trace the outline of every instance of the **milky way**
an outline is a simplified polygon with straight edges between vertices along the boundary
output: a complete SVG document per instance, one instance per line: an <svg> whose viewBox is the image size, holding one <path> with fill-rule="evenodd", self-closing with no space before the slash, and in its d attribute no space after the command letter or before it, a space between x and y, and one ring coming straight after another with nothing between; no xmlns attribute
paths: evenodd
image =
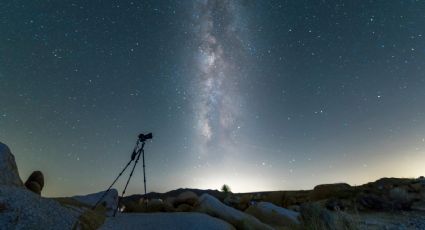
<svg viewBox="0 0 425 230"><path fill-rule="evenodd" d="M6 143L14 153L21 177L25 180L34 170L40 170L46 175L45 196L64 196L96 192L107 188L128 160L136 138L140 132L154 132L154 139L146 144L146 168L149 191L163 192L182 187L218 189L226 182L234 192L289 189L310 189L320 183L346 182L352 184L360 184L383 177L415 177L425 174L422 164L425 160L425 75L425 32L425 1L372 1L192 0L151 0L91 1L83 0L61 1L5 1L0 1L0 141ZM127 194L143 192L142 167L137 167ZM118 182L117 190L124 186Z"/></svg>
<svg viewBox="0 0 425 230"><path fill-rule="evenodd" d="M232 50L225 50L225 43L238 42L237 26L235 23L235 17L237 17L237 1L215 0L197 1L194 8L194 21L196 25L194 30L196 42L199 43L196 53L196 59L198 70L198 74L194 82L196 87L199 91L195 109L197 113L198 125L198 131L202 136L203 142L201 151L205 154L205 148L213 143L219 144L233 138L238 125L239 107L241 103L237 87L238 75L235 71L235 64L232 59L236 56L234 49L239 46L233 46Z"/></svg>

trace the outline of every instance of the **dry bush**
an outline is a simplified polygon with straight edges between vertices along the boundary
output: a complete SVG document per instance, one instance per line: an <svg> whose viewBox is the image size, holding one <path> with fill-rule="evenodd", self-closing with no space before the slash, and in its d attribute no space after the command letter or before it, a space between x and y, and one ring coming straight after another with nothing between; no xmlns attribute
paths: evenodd
<svg viewBox="0 0 425 230"><path fill-rule="evenodd" d="M358 229L358 228L354 221L352 217L347 214L343 212L331 212L323 208L319 205L310 203L311 204L306 204L301 206L301 210L300 211L302 224L301 229L314 230L322 230L326 229L335 230L354 230Z"/></svg>
<svg viewBox="0 0 425 230"><path fill-rule="evenodd" d="M398 187L395 188L391 189L389 193L389 198L390 198L393 205L393 209L398 210L409 210L413 202L413 200L405 189Z"/></svg>

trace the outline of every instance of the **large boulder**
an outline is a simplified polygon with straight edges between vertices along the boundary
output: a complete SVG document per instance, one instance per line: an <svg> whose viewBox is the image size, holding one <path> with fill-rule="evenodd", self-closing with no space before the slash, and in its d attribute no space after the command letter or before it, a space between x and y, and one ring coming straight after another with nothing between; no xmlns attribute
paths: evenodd
<svg viewBox="0 0 425 230"><path fill-rule="evenodd" d="M40 195L42 190L44 186L44 177L41 171L34 171L29 177L25 183L25 185L27 188L28 189L35 193L36 193Z"/></svg>
<svg viewBox="0 0 425 230"><path fill-rule="evenodd" d="M345 183L336 183L334 184L324 184L315 186L313 190L311 195L313 200L318 200L325 199L333 197L342 197L346 195L345 193L351 192L350 191L352 187L349 185Z"/></svg>
<svg viewBox="0 0 425 230"><path fill-rule="evenodd" d="M175 206L173 207L177 207L181 204L187 204L193 206L197 203L199 199L197 195L193 192L189 191L185 191L177 196L177 197L174 201L173 205Z"/></svg>
<svg viewBox="0 0 425 230"><path fill-rule="evenodd" d="M0 202L2 207L0 213L0 229L49 229L53 230L72 229L78 227L76 222L78 219L79 213L63 206L54 199L44 198L22 187L0 185Z"/></svg>
<svg viewBox="0 0 425 230"><path fill-rule="evenodd" d="M221 219L233 225L238 229L261 229L265 230L269 229L273 229L273 228L263 223L256 218L250 215L235 209L224 204L214 197L208 194L203 194L199 199L199 201L195 208L195 211L207 214L214 217Z"/></svg>
<svg viewBox="0 0 425 230"><path fill-rule="evenodd" d="M7 145L4 144L0 142L0 185L19 186L23 186L22 180L20 179L15 159Z"/></svg>
<svg viewBox="0 0 425 230"><path fill-rule="evenodd" d="M104 206L106 209L106 213L108 216L112 216L117 206L118 197L118 193L116 189L111 189L105 196L98 204ZM105 191L101 191L101 192L86 195L78 196L73 196L72 198L82 203L84 203L88 205L93 206L98 202L100 198L104 195Z"/></svg>
<svg viewBox="0 0 425 230"><path fill-rule="evenodd" d="M164 202L160 199L152 199L148 200L147 204L143 201L138 203L141 205L146 205L147 207L146 213L147 212L160 212L165 211L165 207Z"/></svg>
<svg viewBox="0 0 425 230"><path fill-rule="evenodd" d="M265 202L258 202L248 208L245 212L257 218L264 223L277 228L282 227L288 227L296 225L300 223L298 219L299 213L294 211L277 206L271 203Z"/></svg>

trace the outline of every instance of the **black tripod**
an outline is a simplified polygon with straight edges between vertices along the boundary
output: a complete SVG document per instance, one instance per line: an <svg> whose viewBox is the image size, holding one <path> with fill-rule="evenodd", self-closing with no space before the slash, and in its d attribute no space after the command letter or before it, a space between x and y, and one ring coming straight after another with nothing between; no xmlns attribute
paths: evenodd
<svg viewBox="0 0 425 230"><path fill-rule="evenodd" d="M134 163L130 174L123 191L121 197L118 198L117 206L114 212L113 216L115 216L117 211L119 207L120 201L124 196L128 185L133 174L140 157L142 154L143 166L144 184L144 188L145 198L146 196L146 181L145 164L144 151L145 141L148 139L152 139L152 133L150 133L146 135L140 134L137 141L130 160L124 168L115 179L113 182L104 193L102 196L96 203L92 208L94 210L109 192L114 184L116 183L119 178L133 161L134 161Z"/></svg>

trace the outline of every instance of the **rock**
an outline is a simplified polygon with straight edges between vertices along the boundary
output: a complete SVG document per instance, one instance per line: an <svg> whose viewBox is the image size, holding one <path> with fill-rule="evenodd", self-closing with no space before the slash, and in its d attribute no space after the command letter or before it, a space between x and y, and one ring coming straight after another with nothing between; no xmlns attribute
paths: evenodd
<svg viewBox="0 0 425 230"><path fill-rule="evenodd" d="M27 180L28 181L32 181L36 182L42 187L44 187L44 177L41 171L34 171L29 177Z"/></svg>
<svg viewBox="0 0 425 230"><path fill-rule="evenodd" d="M297 212L277 206L271 203L265 202L259 202L250 206L245 212L255 217L264 223L274 227L281 227L298 225L300 223L298 219L299 215Z"/></svg>
<svg viewBox="0 0 425 230"><path fill-rule="evenodd" d="M410 184L413 180L412 179L402 178L381 178L371 184L381 190L389 190L396 187L400 187L404 185Z"/></svg>
<svg viewBox="0 0 425 230"><path fill-rule="evenodd" d="M175 211L180 212L191 212L193 209L193 207L187 204L180 204Z"/></svg>
<svg viewBox="0 0 425 230"><path fill-rule="evenodd" d="M41 195L41 193L42 187L36 182L32 181L28 182L28 180L25 184L26 188L31 191L39 195Z"/></svg>
<svg viewBox="0 0 425 230"><path fill-rule="evenodd" d="M207 214L214 217L221 219L233 225L238 229L274 229L269 226L261 222L256 218L245 213L228 206L220 202L219 200L212 196L207 194L203 194L199 199L197 206L195 207L195 211Z"/></svg>
<svg viewBox="0 0 425 230"><path fill-rule="evenodd" d="M102 200L99 204L99 205L103 205L106 209L106 213L108 216L112 216L117 206L118 198L118 193L116 189L111 189ZM72 198L82 203L84 203L93 207L104 194L105 190L100 192L86 195L78 196L73 196Z"/></svg>
<svg viewBox="0 0 425 230"><path fill-rule="evenodd" d="M0 214L0 229L49 229L53 230L72 229L80 229L81 226L75 226L77 219L78 221L79 212L63 206L54 199L44 198L35 194L24 187L8 186L0 185L1 202L6 207Z"/></svg>
<svg viewBox="0 0 425 230"><path fill-rule="evenodd" d="M189 191L186 191L178 195L173 204L175 206L173 207L177 207L181 204L187 204L193 206L197 203L199 199L197 195L193 192Z"/></svg>
<svg viewBox="0 0 425 230"><path fill-rule="evenodd" d="M147 212L161 212L165 210L164 204L162 200L160 199L150 199L147 204Z"/></svg>
<svg viewBox="0 0 425 230"><path fill-rule="evenodd" d="M15 159L8 146L0 142L0 185L19 186L23 186L22 180L20 179Z"/></svg>
<svg viewBox="0 0 425 230"><path fill-rule="evenodd" d="M41 171L34 171L29 177L25 183L25 186L30 190L40 195L42 190L44 186L44 177Z"/></svg>
<svg viewBox="0 0 425 230"><path fill-rule="evenodd" d="M164 203L164 211L169 212L174 212L175 210L174 206L173 205L175 201L175 198L173 197L168 197L168 199L167 197L163 203Z"/></svg>
<svg viewBox="0 0 425 230"><path fill-rule="evenodd" d="M176 198L174 197L167 197L164 202L165 203L167 203L173 206L175 203L176 202Z"/></svg>
<svg viewBox="0 0 425 230"><path fill-rule="evenodd" d="M314 200L319 200L328 198L333 197L340 197L345 195L344 192L346 193L350 191L352 188L351 186L345 183L336 183L334 184L324 184L315 186L313 190L311 195Z"/></svg>

